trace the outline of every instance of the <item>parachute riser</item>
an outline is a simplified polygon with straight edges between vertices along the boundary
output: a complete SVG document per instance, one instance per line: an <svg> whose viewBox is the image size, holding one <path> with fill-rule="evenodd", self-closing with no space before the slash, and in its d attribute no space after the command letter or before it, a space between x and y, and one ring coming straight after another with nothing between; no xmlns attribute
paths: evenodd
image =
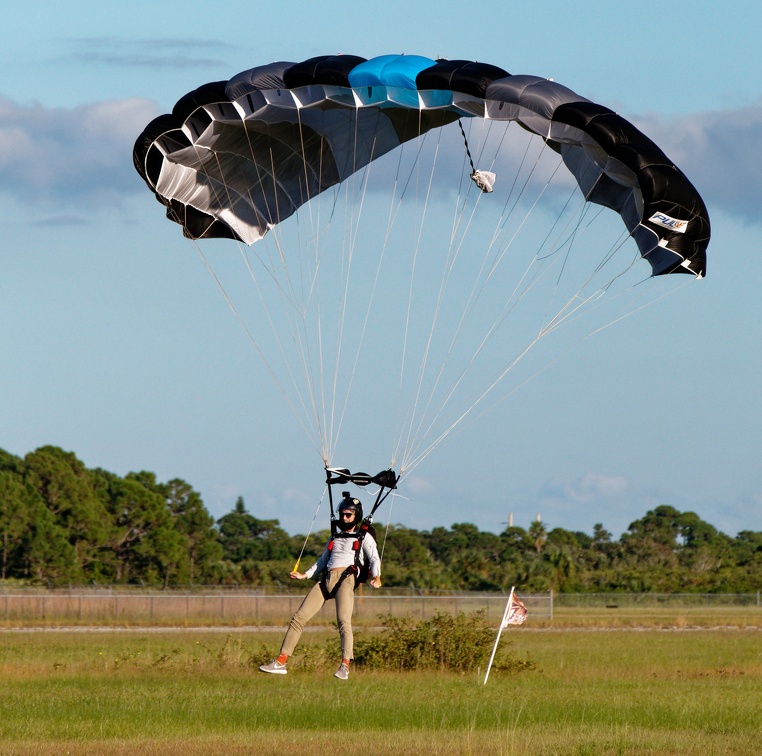
<svg viewBox="0 0 762 756"><path fill-rule="evenodd" d="M329 500L332 536L336 536L337 520L333 500L332 489L333 485L344 485L348 483L363 487L373 483L379 486L373 506L369 514L363 520L370 524L377 509L392 491L396 489L399 476L390 468L372 476L365 473L358 473L354 474L344 468L326 468L326 481Z"/></svg>

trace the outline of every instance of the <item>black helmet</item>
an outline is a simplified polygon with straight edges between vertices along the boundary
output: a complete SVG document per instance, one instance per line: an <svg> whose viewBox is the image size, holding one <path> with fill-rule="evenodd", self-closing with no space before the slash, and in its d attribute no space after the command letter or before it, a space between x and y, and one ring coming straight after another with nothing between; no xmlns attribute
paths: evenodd
<svg viewBox="0 0 762 756"><path fill-rule="evenodd" d="M358 499L350 497L349 492L343 492L344 497L338 508L338 525L341 530L347 530L361 523L363 519L363 510L361 502ZM354 518L349 521L345 521L342 516L342 512L354 512Z"/></svg>

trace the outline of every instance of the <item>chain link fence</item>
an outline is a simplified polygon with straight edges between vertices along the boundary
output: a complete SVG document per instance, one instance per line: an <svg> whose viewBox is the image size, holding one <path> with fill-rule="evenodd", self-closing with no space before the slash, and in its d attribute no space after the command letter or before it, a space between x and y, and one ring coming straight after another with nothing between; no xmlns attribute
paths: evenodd
<svg viewBox="0 0 762 756"><path fill-rule="evenodd" d="M64 589L0 589L0 618L10 624L61 624L110 625L127 624L150 625L189 624L230 626L285 624L297 609L305 592L272 592L264 590L217 589L155 590L128 588L73 588ZM361 586L356 595L354 621L360 624L375 624L381 616L410 617L417 620L430 619L438 613L456 614L483 611L488 620L500 621L509 595L497 593L377 590ZM552 593L522 596L533 618L552 619ZM332 602L328 602L314 620L327 623L335 621L335 611Z"/></svg>
<svg viewBox="0 0 762 756"><path fill-rule="evenodd" d="M305 591L277 589L199 588L160 590L131 587L72 587L64 589L12 588L0 586L0 621L11 624L154 625L284 625L298 608ZM555 594L551 592L539 594L519 594L529 611L529 622L553 622L554 612L574 614L581 611L642 610L666 609L692 611L701 609L760 608L760 592L737 594L627 594L623 593ZM498 622L502 617L508 595L499 593L443 591L424 591L412 589L382 589L377 591L361 586L356 595L354 620L359 624L375 624L381 616L409 617L416 620L430 619L438 613L456 614L483 611L488 621ZM315 619L319 622L329 623L335 620L333 604L329 602Z"/></svg>

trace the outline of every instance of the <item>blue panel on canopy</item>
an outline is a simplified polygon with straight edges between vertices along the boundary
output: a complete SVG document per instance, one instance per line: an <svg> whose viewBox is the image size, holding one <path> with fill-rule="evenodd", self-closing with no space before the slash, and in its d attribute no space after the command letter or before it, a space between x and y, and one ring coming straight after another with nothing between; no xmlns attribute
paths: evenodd
<svg viewBox="0 0 762 756"><path fill-rule="evenodd" d="M423 70L434 65L436 61L422 56L387 55L377 57L359 65L351 71L348 77L351 87L374 86L384 86L416 90L416 76Z"/></svg>

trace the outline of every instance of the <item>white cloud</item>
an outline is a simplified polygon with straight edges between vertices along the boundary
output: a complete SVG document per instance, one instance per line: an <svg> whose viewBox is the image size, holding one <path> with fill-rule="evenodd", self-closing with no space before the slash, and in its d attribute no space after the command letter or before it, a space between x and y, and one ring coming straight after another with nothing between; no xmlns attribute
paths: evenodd
<svg viewBox="0 0 762 756"><path fill-rule="evenodd" d="M711 213L713 208L721 209L730 215L752 223L759 223L761 214L759 209L762 202L762 151L760 147L760 135L762 131L762 104L731 110L702 112L677 119L666 120L655 116L634 120L635 125L652 138L688 177L702 195Z"/></svg>
<svg viewBox="0 0 762 756"><path fill-rule="evenodd" d="M728 535L733 536L743 530L760 531L762 521L762 491L738 497L734 500L706 500L693 503L688 509L696 512L700 517Z"/></svg>
<svg viewBox="0 0 762 756"><path fill-rule="evenodd" d="M48 109L39 104L20 105L0 96L0 189L27 204L48 201L71 208L86 203L117 203L125 194L141 192L142 185L133 168L131 157L134 141L149 121L158 114L157 105L150 100L137 98L99 102L72 108ZM700 113L673 120L650 116L632 121L662 147L701 192L711 211L716 208L749 223L759 222L762 199L762 152L758 145L762 124L761 105L741 109ZM459 130L455 129L445 137L452 150L462 153L463 145ZM478 157L481 136L472 129L471 146L477 163L483 168ZM510 169L497 166L498 180L509 181ZM382 163L375 170L383 174L388 167ZM431 147L436 148L435 140L430 139Z"/></svg>
<svg viewBox="0 0 762 756"><path fill-rule="evenodd" d="M224 62L218 55L238 47L215 39L186 38L182 39L160 38L137 40L126 40L120 37L110 36L81 38L72 40L70 52L62 56L64 60L72 59L78 62L122 68L149 68L157 70L169 68L208 70L212 68L224 68Z"/></svg>
<svg viewBox="0 0 762 756"><path fill-rule="evenodd" d="M59 207L74 207L119 202L125 193L140 190L140 181L132 165L131 155L134 141L148 122L157 114L156 105L148 100L138 98L101 102L70 108L45 109L41 104L19 105L0 97L0 189L27 203L54 203Z"/></svg>
<svg viewBox="0 0 762 756"><path fill-rule="evenodd" d="M432 496L436 494L436 486L430 479L417 475L413 475L405 480L404 484L406 492L414 497L419 496Z"/></svg>
<svg viewBox="0 0 762 756"><path fill-rule="evenodd" d="M601 523L609 530L617 535L625 531L630 523L658 504L658 500L641 490L634 482L623 476L589 471L581 476L573 478L556 478L545 483L537 493L535 505L548 527L561 527L573 531L578 530L590 533L595 523Z"/></svg>
<svg viewBox="0 0 762 756"><path fill-rule="evenodd" d="M581 478L571 479L558 479L547 483L540 492L543 497L559 499L585 504L595 502L601 499L610 499L623 497L631 493L631 486L628 480L623 476L609 475L593 472L587 472Z"/></svg>

